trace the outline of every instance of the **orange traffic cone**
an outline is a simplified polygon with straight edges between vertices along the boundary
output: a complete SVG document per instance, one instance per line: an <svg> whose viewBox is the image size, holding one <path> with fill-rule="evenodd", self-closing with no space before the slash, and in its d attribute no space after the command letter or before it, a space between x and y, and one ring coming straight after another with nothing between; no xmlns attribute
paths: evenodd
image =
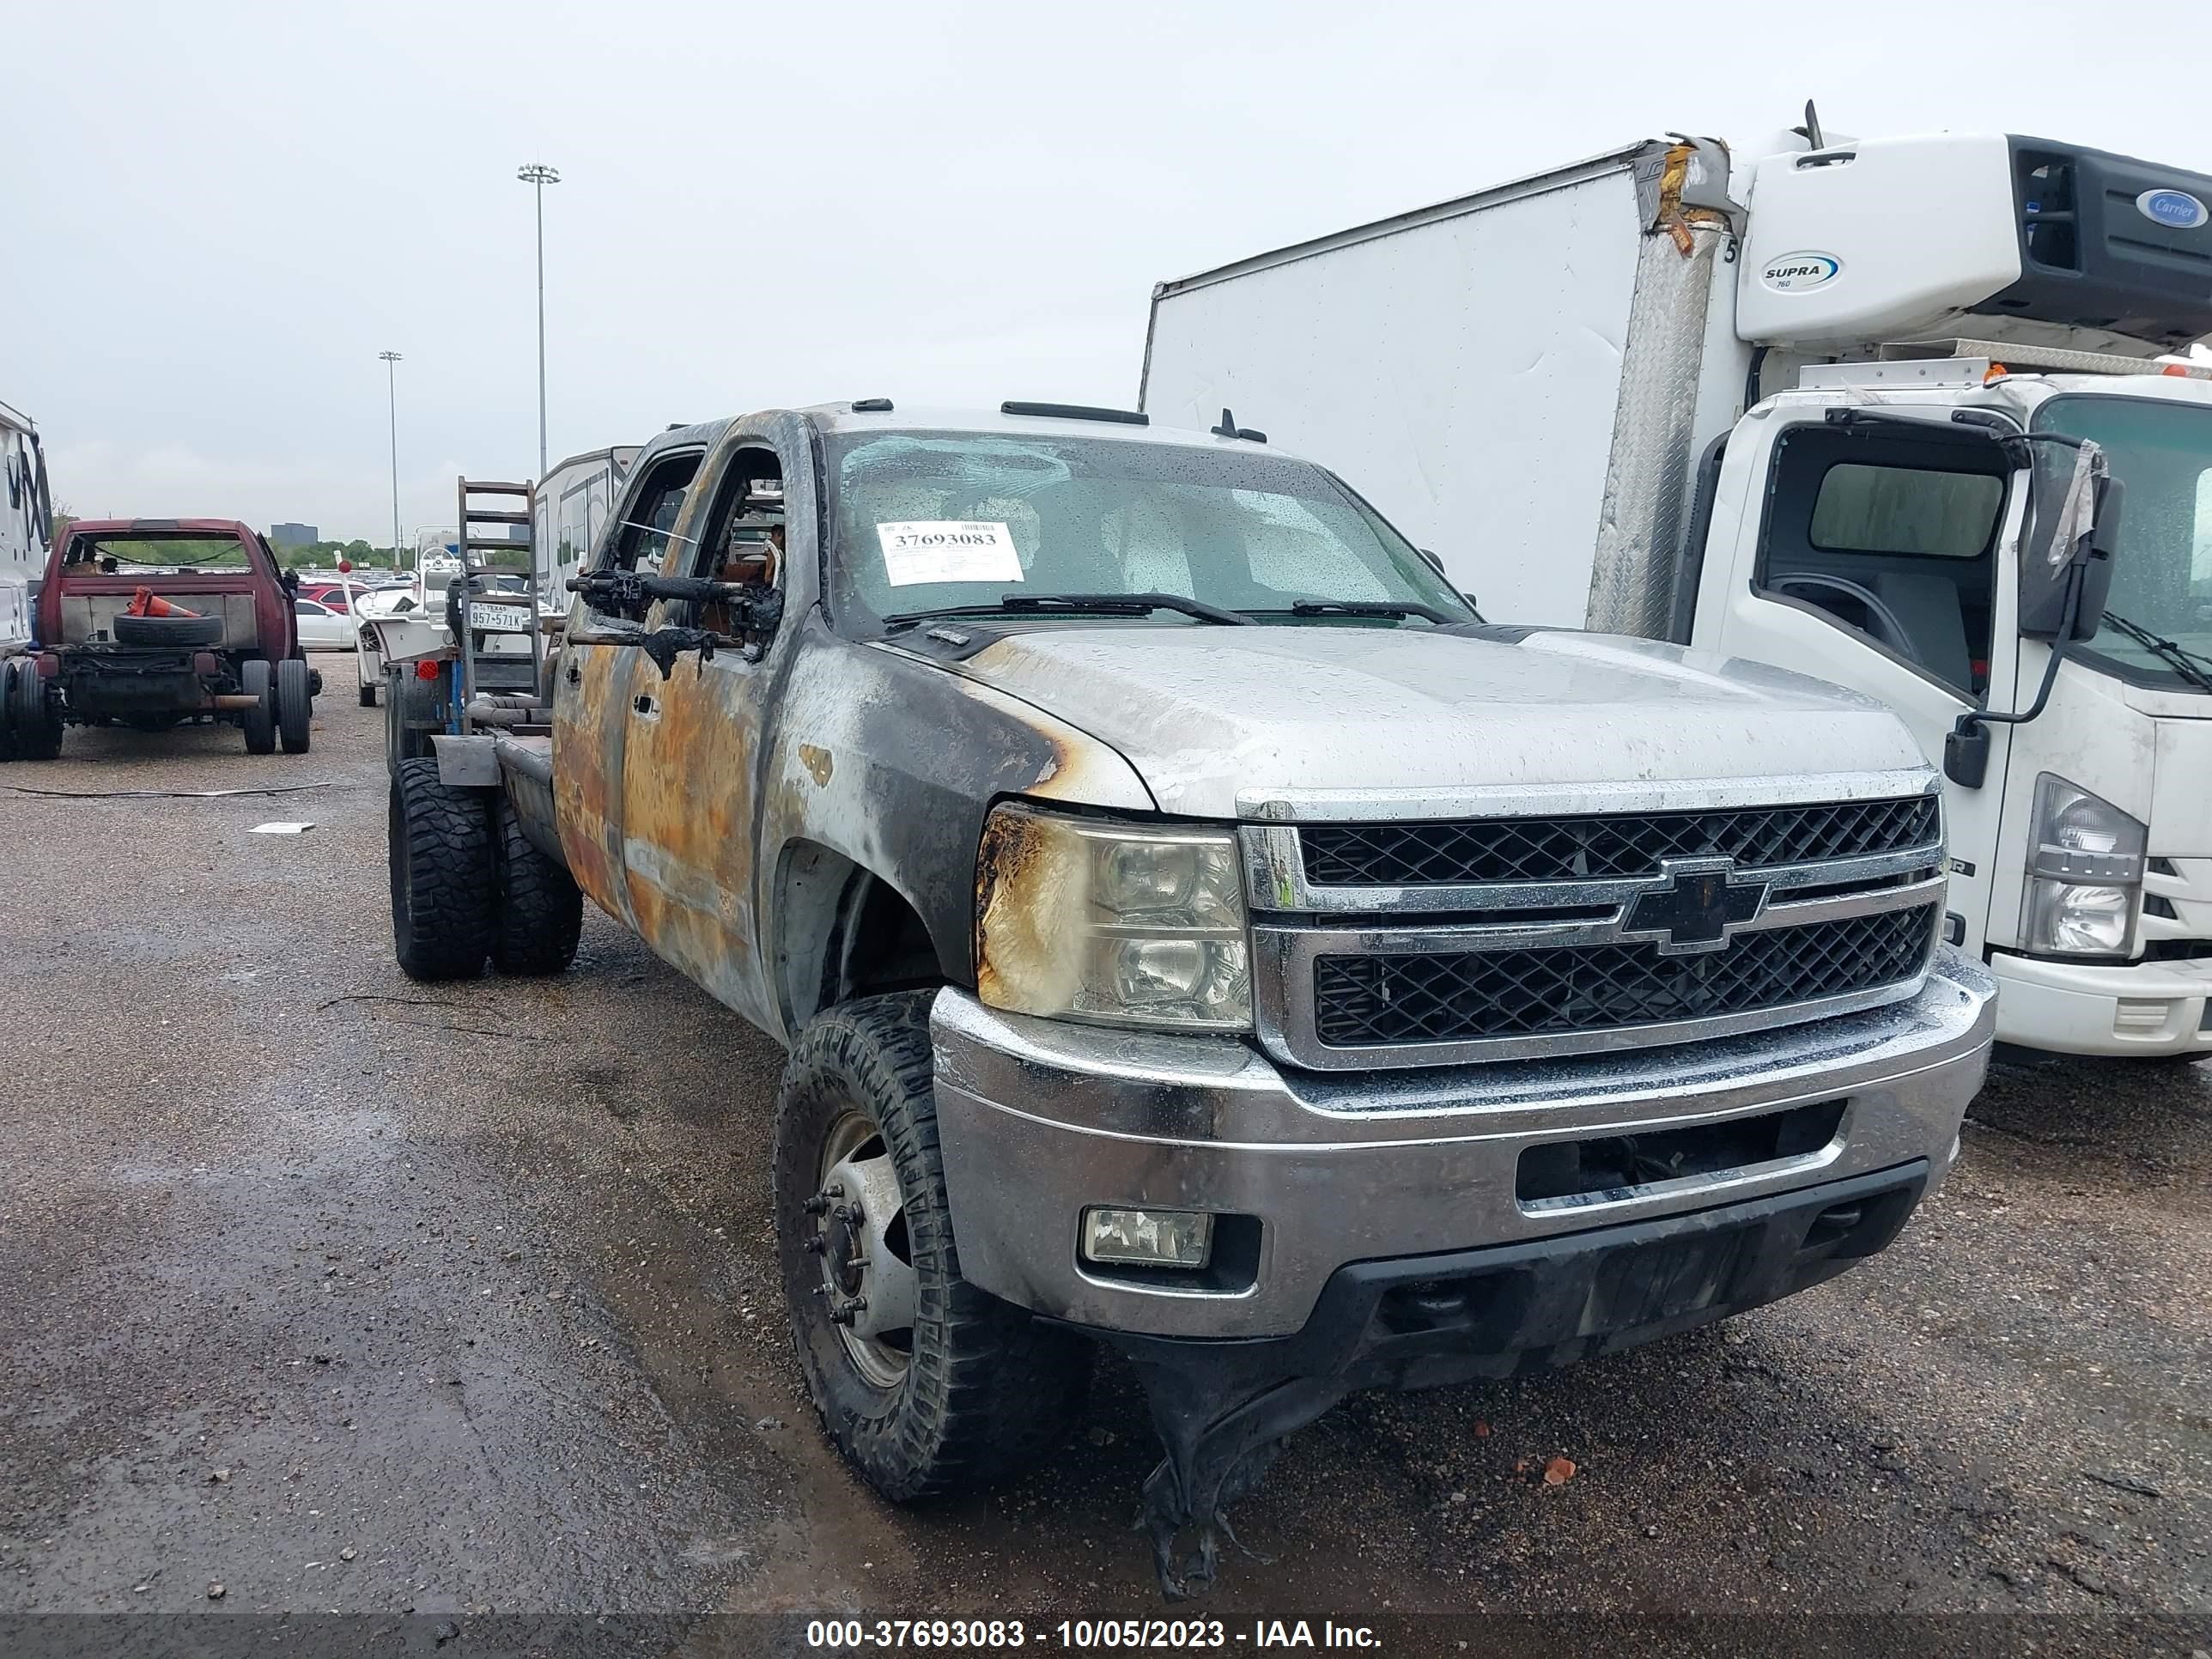
<svg viewBox="0 0 2212 1659"><path fill-rule="evenodd" d="M200 613L173 604L155 595L148 587L141 586L137 588L125 614L135 617L195 617Z"/></svg>

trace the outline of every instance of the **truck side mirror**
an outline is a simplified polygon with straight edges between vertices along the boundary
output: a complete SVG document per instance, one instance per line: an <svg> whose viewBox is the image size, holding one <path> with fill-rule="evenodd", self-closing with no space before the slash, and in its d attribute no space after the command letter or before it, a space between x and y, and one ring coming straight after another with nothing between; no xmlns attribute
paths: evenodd
<svg viewBox="0 0 2212 1659"><path fill-rule="evenodd" d="M1441 556L1433 550L1426 548L1421 548L1417 550L1424 560L1427 562L1440 574L1447 574L1444 562Z"/></svg>
<svg viewBox="0 0 2212 1659"><path fill-rule="evenodd" d="M2106 477L2100 480L2093 527L2087 544L2082 569L2082 589L2070 638L2085 642L2097 634L2107 604L2114 575L2126 486L2122 479Z"/></svg>
<svg viewBox="0 0 2212 1659"><path fill-rule="evenodd" d="M2029 521L2021 542L2019 568L2018 626L2021 636L2056 641L2065 629L2070 599L2075 623L2069 638L2087 637L2079 630L2085 623L2093 634L2111 583L2112 537L2118 535L2117 506L2103 453L2097 445L2086 441L2078 446L2041 441L2033 446ZM2102 573L2098 592L2090 594L2084 581L2092 565Z"/></svg>
<svg viewBox="0 0 2212 1659"><path fill-rule="evenodd" d="M1992 750L1991 725L2023 725L2041 716L2070 644L2094 636L2101 623L2112 583L2124 492L2121 482L2110 477L2103 453L2096 444L2045 441L2033 445L2031 520L2021 547L2018 627L2021 636L2046 639L2051 646L2036 696L2029 708L2011 714L1977 708L1961 714L1947 737L1942 765L1948 780L1963 788L1980 788L1985 784Z"/></svg>

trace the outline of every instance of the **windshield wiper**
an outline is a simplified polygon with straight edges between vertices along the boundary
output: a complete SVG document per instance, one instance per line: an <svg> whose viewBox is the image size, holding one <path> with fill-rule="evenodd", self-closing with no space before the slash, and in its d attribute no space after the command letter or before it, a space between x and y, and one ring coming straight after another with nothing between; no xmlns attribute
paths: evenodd
<svg viewBox="0 0 2212 1659"><path fill-rule="evenodd" d="M2147 629L2108 610L2102 613L2103 623L2114 628L2154 653L2185 679L2204 690L2212 691L2212 675L2204 671L2212 665L2212 659L2160 637Z"/></svg>
<svg viewBox="0 0 2212 1659"><path fill-rule="evenodd" d="M1287 614L1300 617L1343 617L1401 619L1414 616L1440 625L1467 621L1466 617L1455 617L1414 601L1380 601L1297 600L1291 605ZM1282 615L1281 611L1251 611L1246 615Z"/></svg>
<svg viewBox="0 0 2212 1659"><path fill-rule="evenodd" d="M925 620L949 617L1032 615L1110 616L1140 617L1162 610L1176 611L1207 623L1248 626L1250 619L1244 615L1182 596L1158 592L1124 594L1008 594L992 604L944 607L886 617L883 623L888 630L908 628Z"/></svg>

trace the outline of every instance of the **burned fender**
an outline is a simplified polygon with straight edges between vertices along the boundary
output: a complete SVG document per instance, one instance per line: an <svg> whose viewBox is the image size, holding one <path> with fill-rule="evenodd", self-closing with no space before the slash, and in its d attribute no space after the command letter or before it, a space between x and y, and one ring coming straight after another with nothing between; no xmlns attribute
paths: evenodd
<svg viewBox="0 0 2212 1659"><path fill-rule="evenodd" d="M1030 703L890 646L840 640L810 611L799 622L804 632L776 692L773 746L763 793L763 849L808 844L836 852L891 886L921 918L948 979L974 985L974 896L984 822L994 803L1014 795L1144 813L1156 810L1149 790L1119 752Z"/></svg>

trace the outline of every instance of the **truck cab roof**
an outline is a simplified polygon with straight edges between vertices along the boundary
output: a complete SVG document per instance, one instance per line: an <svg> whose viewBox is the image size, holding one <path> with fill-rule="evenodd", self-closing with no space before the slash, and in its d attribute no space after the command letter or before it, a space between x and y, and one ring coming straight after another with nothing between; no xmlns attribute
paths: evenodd
<svg viewBox="0 0 2212 1659"><path fill-rule="evenodd" d="M881 409L860 408L848 401L805 407L791 411L825 433L879 431L947 432L982 435L1073 437L1185 447L1251 452L1255 441L1192 428L1086 416L1017 413L957 406L898 404ZM1270 444L1268 453L1285 453Z"/></svg>

